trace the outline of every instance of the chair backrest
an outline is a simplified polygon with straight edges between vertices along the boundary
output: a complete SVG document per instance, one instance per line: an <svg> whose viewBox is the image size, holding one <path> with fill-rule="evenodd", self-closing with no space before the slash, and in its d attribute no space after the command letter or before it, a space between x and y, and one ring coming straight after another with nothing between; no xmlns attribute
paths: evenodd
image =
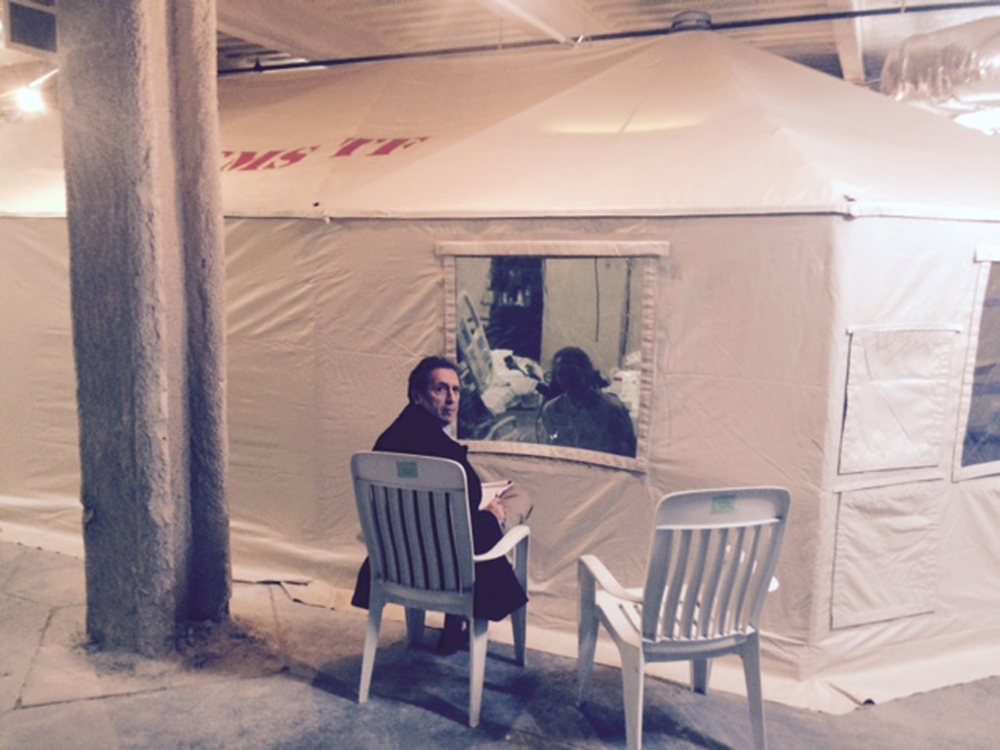
<svg viewBox="0 0 1000 750"><path fill-rule="evenodd" d="M473 550L468 501L467 479L462 465L452 460L399 453L367 452L353 455L351 465L358 511L369 555L373 585L386 583L395 588L466 595L472 591L474 582Z"/></svg>
<svg viewBox="0 0 1000 750"><path fill-rule="evenodd" d="M641 629L644 640L708 640L749 633L756 629L778 558L790 501L788 492L782 488L754 487L673 493L663 498L657 506L651 553L644 593Z"/></svg>

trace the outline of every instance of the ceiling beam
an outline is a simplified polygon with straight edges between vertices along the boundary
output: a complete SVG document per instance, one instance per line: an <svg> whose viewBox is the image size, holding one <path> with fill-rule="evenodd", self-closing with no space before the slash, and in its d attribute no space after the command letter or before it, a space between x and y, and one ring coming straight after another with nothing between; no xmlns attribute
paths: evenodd
<svg viewBox="0 0 1000 750"><path fill-rule="evenodd" d="M542 33L547 37L560 43L565 43L579 37L592 35L606 30L598 20L586 11L574 0L477 0L480 4L499 16L512 20Z"/></svg>
<svg viewBox="0 0 1000 750"><path fill-rule="evenodd" d="M861 17L832 21L834 40L843 77L848 82L863 85L867 83L864 55L864 36ZM862 0L828 0L829 11L836 13L860 10L863 4Z"/></svg>
<svg viewBox="0 0 1000 750"><path fill-rule="evenodd" d="M305 2L284 9L280 16L280 22L275 22L276 11L274 0L217 0L217 17L219 29L228 34L308 60L352 57L392 52L379 39L329 13L310 9Z"/></svg>

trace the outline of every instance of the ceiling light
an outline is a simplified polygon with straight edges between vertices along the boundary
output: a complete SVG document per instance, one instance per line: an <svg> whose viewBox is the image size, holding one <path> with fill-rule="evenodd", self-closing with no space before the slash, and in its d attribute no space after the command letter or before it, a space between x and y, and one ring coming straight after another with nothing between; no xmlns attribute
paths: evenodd
<svg viewBox="0 0 1000 750"><path fill-rule="evenodd" d="M39 114L47 111L47 106L41 91L36 88L28 87L22 87L13 92L16 103L19 109L26 114Z"/></svg>
<svg viewBox="0 0 1000 750"><path fill-rule="evenodd" d="M982 109L960 115L954 118L956 122L967 127L976 129L988 134L994 134L1000 132L1000 109L994 108L984 108Z"/></svg>
<svg viewBox="0 0 1000 750"><path fill-rule="evenodd" d="M559 43L565 43L569 40L564 33L542 18L521 5L522 0L479 0L482 4L487 6L496 13L516 19L534 28Z"/></svg>

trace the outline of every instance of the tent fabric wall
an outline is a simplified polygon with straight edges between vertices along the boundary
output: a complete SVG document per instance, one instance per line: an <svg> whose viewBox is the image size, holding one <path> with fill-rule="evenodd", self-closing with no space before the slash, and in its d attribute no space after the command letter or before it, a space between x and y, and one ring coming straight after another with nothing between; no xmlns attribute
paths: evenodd
<svg viewBox="0 0 1000 750"><path fill-rule="evenodd" d="M362 555L346 466L351 452L366 449L403 404L406 374L419 355L444 349L445 266L434 248L441 240L528 239L541 236L670 237L670 254L658 262L655 388L647 470L634 472L549 458L476 453L473 460L486 478L515 477L534 497L531 623L537 646L572 654L575 633L576 559L586 551L600 555L625 581L641 581L652 509L659 496L676 488L758 483L787 485L796 499L778 574L783 584L764 612L768 697L838 711L873 696L880 700L899 693L901 684L933 687L943 675L965 679L989 667L968 657L991 653L996 596L982 577L999 574L992 554L1000 521L992 477L952 482L952 453L942 446L937 467L839 474L838 456L851 326L912 323L969 326L976 286L975 243L998 232L994 225L888 219L788 216L577 221L572 219L448 221L238 219L227 222L231 524L237 577L299 583L298 596L343 607ZM18 310L3 319L20 321L12 350L37 353L17 359L41 372L5 382L5 415L20 401L19 421L67 440L42 444L30 477L5 474L0 513L5 538L35 526L71 536L79 521L71 434L75 424L68 326L65 234L60 220L6 220L0 228L21 237L26 267L50 265L50 272L20 275ZM849 543L857 534L898 546L907 536L892 534L894 525L914 526L907 499L917 491L934 513L919 539L935 553L931 580L920 582L926 607L845 621L838 606L887 593L881 582L909 569L909 557L872 559L863 543ZM958 427L964 351L955 351L945 404L953 432ZM928 644L956 659L947 669L927 671ZM21 454L10 438L4 444L4 467ZM882 515L873 537L865 515L874 507ZM31 390L34 379L55 381L42 395ZM882 505L864 503L874 493Z"/></svg>
<svg viewBox="0 0 1000 750"><path fill-rule="evenodd" d="M659 236L667 225L647 220L588 222L584 233L574 220L449 222L246 220L229 221L227 232L230 482L236 575L246 577L313 581L320 586L349 589L362 556L346 467L351 452L367 449L404 403L406 375L416 358L448 347L443 324L445 277L435 246L439 240L482 237L533 238L548 234ZM648 525L655 502L662 494L680 487L754 482L784 484L812 496L822 458L815 449L811 473L781 460L787 450L801 451L784 427L781 409L761 408L780 399L809 407L801 431L814 432L825 417L823 375L805 332L791 334L808 350L792 362L770 317L774 311L787 324L828 318L807 308L831 298L821 293L808 300L782 292L805 277L825 286L824 265L800 253L802 240L816 232L805 217L783 221L784 230L770 219L688 220L671 227L672 253L663 263L656 294L664 304L656 330L657 388L669 397L654 397L647 471L631 472L554 459L477 454L475 460L485 477L515 476L533 496L532 622L566 637L575 630L576 559L586 551L605 555L623 577L638 581L644 568ZM762 255L776 271L751 287L732 284L734 265ZM745 308L759 311L750 324L775 331L757 341L732 336L746 321ZM807 638L806 611L794 606L783 619L783 630ZM742 244L716 258L701 247L725 245L738 234ZM809 544L790 542L787 560L808 552ZM62 422L73 424L72 400L63 397ZM74 499L73 477L66 474L62 501ZM811 569L809 562L791 564L790 571ZM67 319L61 345L69 347Z"/></svg>
<svg viewBox="0 0 1000 750"><path fill-rule="evenodd" d="M449 263L437 250L444 242L653 241L670 245L655 261L653 351L640 462L616 467L557 457L475 450L473 460L485 478L514 477L534 498L530 620L534 646L574 654L577 557L597 553L626 582L641 582L653 506L672 490L747 484L788 486L794 503L779 570L782 586L765 608L765 694L771 699L832 711L995 672L999 517L997 466L958 466L981 300L982 248L1000 246L997 145L932 117L708 34L691 33L649 43L405 63L233 80L221 87L228 310L230 477L234 563L238 577L296 583L302 597L342 607L363 555L346 467L351 452L367 449L404 403L406 374L420 356L448 350ZM5 362L0 388L0 535L73 550L79 543L78 475L65 222L59 217L61 183L51 122L31 136L18 124L0 144L2 169L31 168L32 201L0 188L0 336ZM878 464L841 468L845 403L849 404L853 331L933 331L952 343L936 349L938 407L926 413L921 395L890 401L904 424L935 433L916 461L898 460L892 440ZM898 601L871 573L887 566L886 580L920 580L919 601ZM863 397L853 401L851 429L877 424ZM898 544L909 534L929 553L917 560Z"/></svg>
<svg viewBox="0 0 1000 750"><path fill-rule="evenodd" d="M969 507L969 484L952 482L951 440L957 431L969 322L974 315L976 243L997 233L995 225L900 219L849 220L823 216L622 220L442 221L348 220L328 223L244 219L230 224L230 260L233 468L237 560L299 574L346 592L361 557L346 477L341 468L352 451L366 448L403 403L405 375L416 357L448 346L444 328L445 270L433 247L441 240L498 236L508 240L560 234L670 238L670 255L660 260L654 397L647 471L638 473L545 458L477 453L474 460L486 478L515 477L533 496L532 625L550 648L571 653L575 619L575 561L585 551L605 557L625 580L641 581L650 515L657 497L675 488L770 482L789 486L796 500L780 568L782 587L766 609L767 655L773 674L794 674L795 680L770 695L835 711L874 695L883 700L902 684L933 686L939 672L926 670L926 650L989 653L988 612L998 604L991 595L970 598L994 566L992 536L971 553L963 533L970 511L978 517L977 535L995 536L1000 510L982 499ZM890 327L931 326L958 338L948 362L945 441L933 465L841 474L839 456L852 328L879 323ZM884 579L931 570L933 577L920 581L925 606L843 621L837 608L845 595L862 599L885 595ZM866 512L882 507L875 537L899 546L893 527L915 528L924 550L934 552L912 573L908 557L887 558L843 541L869 531ZM921 532L908 503L917 492L932 514ZM243 529L250 522L271 536L247 547ZM879 507L851 501L874 493L885 499ZM987 672L989 661L967 666L965 674Z"/></svg>
<svg viewBox="0 0 1000 750"><path fill-rule="evenodd" d="M851 473L838 470L837 447L829 446L826 485L834 493L817 528L823 563L817 570L813 668L852 701L886 700L896 695L893 686L905 683L910 691L930 690L963 673L963 681L996 673L1000 648L994 625L999 593L991 583L1000 575L1000 563L992 551L1000 524L995 463L992 476L964 478L955 447L969 403L962 397L971 374L967 353L976 346L975 322L982 309L976 293L981 264L976 260L977 248L993 241L998 229L994 224L879 219L844 223L837 228L839 283L843 293L834 327L834 381L846 384L851 330L874 327L902 329L925 328L956 331L943 405L945 438L933 466ZM910 592L892 592L895 607L931 610L893 619L871 606L853 610L854 627L834 607L850 596L885 605L886 579L912 579L926 572L931 576L917 585L925 603L915 603ZM867 556L839 555L829 547L851 536L867 539L849 548L854 554L865 544L875 545ZM831 399L831 419L842 418L846 393ZM926 405L920 400L909 402L910 416L920 413ZM900 540L907 535L918 549L901 549ZM937 560L929 570L919 552ZM828 435L839 440L842 431L835 428ZM899 536L886 532L895 527Z"/></svg>
<svg viewBox="0 0 1000 750"><path fill-rule="evenodd" d="M71 341L66 223L61 219L20 219L0 218L0 234L3 238L0 283L0 349L3 361L0 377L0 501L7 533L14 524L30 539L49 537L43 546L77 554L83 551L80 528L78 435L75 414L75 375Z"/></svg>

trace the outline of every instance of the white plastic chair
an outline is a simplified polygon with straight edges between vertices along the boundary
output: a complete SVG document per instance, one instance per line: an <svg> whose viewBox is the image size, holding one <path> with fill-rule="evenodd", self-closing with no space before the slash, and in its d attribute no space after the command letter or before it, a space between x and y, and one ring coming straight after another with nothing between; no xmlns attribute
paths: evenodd
<svg viewBox="0 0 1000 750"><path fill-rule="evenodd" d="M766 748L760 669L758 624L767 592L777 587L773 575L778 558L790 501L788 492L780 488L758 487L674 493L663 498L658 504L644 589L624 589L596 557L587 554L579 560L580 606L578 681L578 698L582 705L589 691L599 623L603 624L618 647L621 659L628 749L638 750L642 743L643 670L646 663L669 661L691 661L692 690L706 693L711 658L735 652L743 662L755 749Z"/></svg>
<svg viewBox="0 0 1000 750"><path fill-rule="evenodd" d="M384 605L393 602L405 607L410 645L417 645L421 640L426 609L461 616L468 622L470 658L469 726L474 727L479 723L488 639L488 620L473 617L475 563L511 555L515 575L526 590L529 529L524 525L511 528L491 550L478 556L474 554L468 501L467 479L462 464L446 459L385 452L355 453L351 465L358 511L370 560L371 580L368 622L364 646L358 702L367 702ZM516 662L523 667L526 656L526 604L511 614Z"/></svg>

